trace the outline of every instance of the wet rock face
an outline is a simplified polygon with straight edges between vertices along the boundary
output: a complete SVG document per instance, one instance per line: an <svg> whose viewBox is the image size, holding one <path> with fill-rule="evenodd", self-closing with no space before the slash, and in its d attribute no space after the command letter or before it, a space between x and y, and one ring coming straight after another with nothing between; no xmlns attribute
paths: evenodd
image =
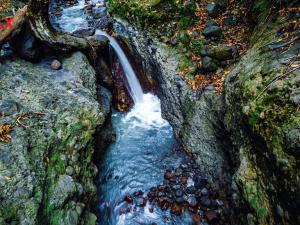
<svg viewBox="0 0 300 225"><path fill-rule="evenodd" d="M130 212L137 207L147 207L150 213L156 211L158 207L165 211L165 210L169 210L173 216L180 216L184 211L189 211L192 219L196 224L199 224L207 222L210 224L228 224L229 215L228 212L228 206L225 194L220 190L213 188L206 177L200 174L200 170L194 162L187 162L186 164L182 164L180 167L167 169L164 175L164 183L151 188L149 192L144 194L142 191L138 191L124 197L124 205L121 207L120 214L125 214ZM170 218L165 218L165 220L170 220ZM194 189L193 193L189 192Z"/></svg>
<svg viewBox="0 0 300 225"><path fill-rule="evenodd" d="M279 32L284 27L290 27L289 22L285 21L282 25L270 24L253 34L259 36L234 70L230 73L225 82L226 104L225 124L231 135L236 151L228 151L236 160L238 166L234 178L233 186L240 191L242 199L235 199L236 207L242 208L240 200L246 202L251 209L245 217L249 224L299 224L299 216L298 209L300 205L299 162L299 131L300 119L297 105L291 98L298 89L297 78L300 74L287 63L299 53L299 41L291 44L288 49L283 48L287 40L281 41L281 35L287 35L292 38L299 35L297 31ZM299 66L299 62L294 64Z"/></svg>
<svg viewBox="0 0 300 225"><path fill-rule="evenodd" d="M32 32L30 28L29 22L28 24L27 22L21 31L11 42L11 44L14 48L20 57L26 60L33 62L38 62L41 58L42 55L42 51L39 46L38 41Z"/></svg>
<svg viewBox="0 0 300 225"><path fill-rule="evenodd" d="M96 188L92 180L98 171L92 161L93 150L93 136L97 128L101 127L104 122L106 113L96 100L95 70L89 65L87 58L81 53L77 52L70 57L62 60L62 70L52 70L50 66L51 60L38 64L34 64L18 59L14 61L5 61L0 65L1 73L0 94L2 98L0 102L0 124L13 124L12 141L8 144L0 142L0 224L6 225L13 224L23 224L36 225L41 224L62 225L69 225L84 224L95 225L96 217L91 211L96 199ZM15 125L16 118L20 121Z"/></svg>

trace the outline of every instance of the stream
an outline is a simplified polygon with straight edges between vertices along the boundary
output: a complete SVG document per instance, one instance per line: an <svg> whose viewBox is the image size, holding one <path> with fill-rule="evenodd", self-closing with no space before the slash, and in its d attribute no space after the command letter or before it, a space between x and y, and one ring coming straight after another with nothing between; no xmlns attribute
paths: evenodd
<svg viewBox="0 0 300 225"><path fill-rule="evenodd" d="M168 122L162 118L160 101L158 97L151 93L144 93L137 77L125 54L115 38L111 37L103 31L96 30L96 35L102 35L108 38L111 46L116 54L124 72L128 91L135 105L129 112L123 113L114 110L112 114L112 122L116 135L116 141L109 146L98 165L100 173L97 179L99 202L98 206L99 214L99 225L134 225L143 224L147 225L170 224L187 225L192 224L204 217L202 211L197 211L197 200L205 204L211 204L216 208L222 205L222 201L210 198L209 192L206 188L207 180L200 172L192 159L181 150L174 137L172 128ZM60 29L65 32L73 32L80 29L87 28L87 16L82 12L86 2L80 0L76 5L62 9L62 15L54 21L59 24ZM95 1L96 5L102 5L104 1ZM201 224L208 224L204 218Z"/></svg>

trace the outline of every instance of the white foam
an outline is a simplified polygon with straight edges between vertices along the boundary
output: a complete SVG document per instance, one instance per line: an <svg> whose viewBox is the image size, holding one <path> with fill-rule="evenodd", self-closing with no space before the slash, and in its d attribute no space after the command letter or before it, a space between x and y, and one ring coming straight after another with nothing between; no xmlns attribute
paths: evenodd
<svg viewBox="0 0 300 225"><path fill-rule="evenodd" d="M142 95L142 100L136 103L132 109L124 118L125 122L130 122L130 126L137 127L141 127L146 129L155 128L160 128L166 126L168 126L168 122L162 118L161 113L161 108L160 101L158 97L150 93L149 93Z"/></svg>

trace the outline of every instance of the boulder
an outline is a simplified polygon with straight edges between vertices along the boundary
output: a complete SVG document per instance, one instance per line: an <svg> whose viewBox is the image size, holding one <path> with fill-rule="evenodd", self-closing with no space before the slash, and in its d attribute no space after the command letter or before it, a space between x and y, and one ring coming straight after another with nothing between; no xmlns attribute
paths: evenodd
<svg viewBox="0 0 300 225"><path fill-rule="evenodd" d="M112 18L108 16L104 16L99 19L95 20L93 20L91 22L91 26L92 26L96 29L104 30L105 29L112 29L113 25L113 21L114 22Z"/></svg>
<svg viewBox="0 0 300 225"><path fill-rule="evenodd" d="M74 181L72 177L67 175L60 175L57 183L55 186L55 188L51 194L50 197L50 204L54 206L54 207L58 207L62 206L67 199L68 198L75 194L76 190L76 186Z"/></svg>
<svg viewBox="0 0 300 225"><path fill-rule="evenodd" d="M32 63L18 58L12 61L7 60L0 64L1 75L0 90L0 111L4 111L4 116L0 116L0 124L8 123L13 125L22 112L30 113L22 122L29 127L15 126L11 135L13 140L8 144L0 143L0 220L0 224L4 224L8 221L14 221L14 224L28 224L32 225L45 224L70 224L74 225L85 224L85 218L95 224L95 216L89 213L92 206L96 204L96 188L94 182L96 172L92 157L94 153L93 143L97 127L105 133L103 126L105 119L105 114L101 106L96 99L96 74L84 54L77 52L62 60L63 70L52 70L46 62ZM38 217L42 211L44 216Z"/></svg>
<svg viewBox="0 0 300 225"><path fill-rule="evenodd" d="M213 20L209 19L206 23L205 25L205 29L202 32L204 36L209 37L221 37L222 35L222 31L220 26Z"/></svg>
<svg viewBox="0 0 300 225"><path fill-rule="evenodd" d="M223 45L219 45L212 48L212 51L210 56L220 61L223 61L233 59L238 55L238 51L236 47L234 46Z"/></svg>
<svg viewBox="0 0 300 225"><path fill-rule="evenodd" d="M98 19L107 15L107 11L106 7L99 7L97 8L93 8L92 11L92 15L94 19Z"/></svg>
<svg viewBox="0 0 300 225"><path fill-rule="evenodd" d="M300 135L300 130L298 129L294 129L290 131L286 134L285 142L286 146L286 147L289 153L296 156L300 156L300 143L299 139Z"/></svg>
<svg viewBox="0 0 300 225"><path fill-rule="evenodd" d="M84 28L77 30L72 33L75 36L82 38L89 36L90 36L94 35L95 31L95 28Z"/></svg>
<svg viewBox="0 0 300 225"><path fill-rule="evenodd" d="M216 25L211 25L213 26L207 26L203 31L203 35L207 37L221 37L222 35L222 30L220 26Z"/></svg>
<svg viewBox="0 0 300 225"><path fill-rule="evenodd" d="M22 29L20 33L11 40L11 44L15 49L15 50L20 57L26 60L33 62L38 62L41 58L42 52L38 41L31 30L30 26L27 22L24 27Z"/></svg>
<svg viewBox="0 0 300 225"><path fill-rule="evenodd" d="M218 3L213 2L211 3L210 3L205 7L210 17L215 18L219 16L221 14L222 10L221 4L220 6Z"/></svg>
<svg viewBox="0 0 300 225"><path fill-rule="evenodd" d="M218 68L218 62L210 57L206 56L204 57L202 57L202 69L206 72L215 72Z"/></svg>

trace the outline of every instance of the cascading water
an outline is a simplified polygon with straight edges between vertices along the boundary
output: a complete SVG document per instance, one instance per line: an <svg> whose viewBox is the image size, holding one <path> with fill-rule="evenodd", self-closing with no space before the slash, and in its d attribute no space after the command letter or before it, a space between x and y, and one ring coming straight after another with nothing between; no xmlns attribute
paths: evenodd
<svg viewBox="0 0 300 225"><path fill-rule="evenodd" d="M129 91L131 96L134 101L135 104L142 101L143 95L143 91L136 76L134 71L125 54L115 38L112 37L105 32L98 30L97 30L95 34L104 36L108 38L112 47L117 55L126 76L127 82L129 86Z"/></svg>
<svg viewBox="0 0 300 225"><path fill-rule="evenodd" d="M66 32L70 32L70 33L82 28L86 28L88 24L87 20L86 19L87 16L85 15L83 10L82 10L85 6L85 1L83 0L79 0L77 5L75 5L71 7L66 8L62 10L62 16L58 18L57 22L62 30Z"/></svg>

